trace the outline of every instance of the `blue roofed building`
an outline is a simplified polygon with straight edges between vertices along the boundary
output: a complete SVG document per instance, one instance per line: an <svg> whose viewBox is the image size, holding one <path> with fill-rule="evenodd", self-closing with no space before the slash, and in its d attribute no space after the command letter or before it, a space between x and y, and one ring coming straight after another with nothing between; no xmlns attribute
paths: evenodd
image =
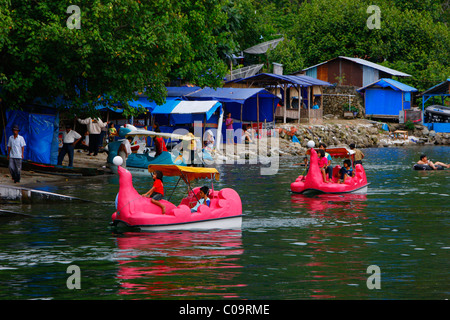
<svg viewBox="0 0 450 320"><path fill-rule="evenodd" d="M365 115L374 118L387 118L398 119L401 112L412 109L413 103L413 94L418 91L417 89L390 78L383 78L356 90L364 95L365 111Z"/></svg>

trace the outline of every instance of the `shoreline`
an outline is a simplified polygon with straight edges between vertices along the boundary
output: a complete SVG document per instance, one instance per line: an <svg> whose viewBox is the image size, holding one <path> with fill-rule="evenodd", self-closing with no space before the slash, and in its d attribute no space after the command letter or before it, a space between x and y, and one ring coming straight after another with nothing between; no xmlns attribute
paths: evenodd
<svg viewBox="0 0 450 320"><path fill-rule="evenodd" d="M403 126L396 123L388 124L390 131L383 131L383 123L361 119L346 120L336 119L330 119L319 125L289 123L285 124L277 124L275 128L279 133L278 147L263 151L271 155L278 155L283 158L304 156L307 141L314 140L317 146L319 142L324 142L328 147L333 146L356 144L356 148L402 147L420 145L450 145L450 133L437 134L420 125L415 125L415 131L408 131L408 139L391 137L394 130L404 130ZM35 187L47 183L57 184L103 177L110 175L111 171L106 161L108 153L102 152L95 156L88 156L86 152L76 148L74 156L74 167L87 168L94 168L104 171L104 175L90 176L68 176L22 170L21 183L13 183L8 168L0 166L0 185L7 185L21 187ZM236 147L233 161L246 159L252 151L248 150L248 145L244 145L242 150ZM298 137L299 143L292 142L292 136ZM69 164L67 155L64 160L63 165ZM226 149L226 144L222 144L222 148Z"/></svg>

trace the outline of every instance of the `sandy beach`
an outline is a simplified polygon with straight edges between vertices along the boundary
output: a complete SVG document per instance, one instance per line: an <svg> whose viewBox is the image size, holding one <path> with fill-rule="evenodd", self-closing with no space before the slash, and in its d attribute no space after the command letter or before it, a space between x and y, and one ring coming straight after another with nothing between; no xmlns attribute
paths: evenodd
<svg viewBox="0 0 450 320"><path fill-rule="evenodd" d="M14 183L9 172L9 169L5 167L0 167L0 185L11 185L29 187L44 183L53 182L51 183L65 182L76 179L85 178L77 176L75 177L29 171L22 170L20 183ZM107 153L105 152L100 153L96 156L88 156L86 152L80 149L76 149L74 156L74 167L95 168L105 171L105 174L110 174L109 170L106 166ZM68 164L68 156L66 156L62 164L66 167Z"/></svg>

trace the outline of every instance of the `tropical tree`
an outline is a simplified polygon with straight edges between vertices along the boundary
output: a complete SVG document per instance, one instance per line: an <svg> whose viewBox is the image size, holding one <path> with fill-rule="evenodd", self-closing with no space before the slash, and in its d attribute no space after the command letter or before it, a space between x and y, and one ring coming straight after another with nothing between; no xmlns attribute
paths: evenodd
<svg viewBox="0 0 450 320"><path fill-rule="evenodd" d="M170 79L177 78L202 86L220 86L227 67L217 52L233 44L230 34L222 31L227 21L227 15L222 9L223 1L206 0L201 2L193 0L178 1L162 0L145 1L127 0L106 0L78 1L76 7L70 7L73 2L67 0L17 1L1 0L0 17L0 74L1 88L0 97L6 107L16 107L40 97L52 101L57 97L62 97L62 105L69 106L75 113L77 109L93 113L97 104L120 105L125 108L125 115L137 113L127 103L135 98L136 92L145 92L149 99L162 103L165 98L165 85Z"/></svg>

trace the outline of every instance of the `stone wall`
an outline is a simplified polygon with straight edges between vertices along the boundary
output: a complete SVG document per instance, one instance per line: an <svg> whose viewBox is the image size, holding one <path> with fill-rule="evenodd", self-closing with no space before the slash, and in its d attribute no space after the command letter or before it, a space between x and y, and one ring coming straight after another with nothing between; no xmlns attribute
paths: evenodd
<svg viewBox="0 0 450 320"><path fill-rule="evenodd" d="M341 123L331 123L320 125L282 124L277 126L281 140L280 146L282 146L281 150L289 154L299 154L305 151L306 145L310 139L317 143L322 142L329 146L347 145L354 143L358 148L416 145L424 144L435 145L450 145L450 133L437 133L429 130L424 126L416 124L414 130L408 130L408 139L399 138L395 138L392 133L396 130L407 130L403 124L389 124L389 131L383 130L383 123L366 120L337 120ZM300 144L291 143L293 134L300 140Z"/></svg>
<svg viewBox="0 0 450 320"><path fill-rule="evenodd" d="M329 115L337 116L339 118L344 118L344 111L343 107L348 105L349 101L349 97L343 95L354 95L354 97L350 97L350 104L358 109L357 118L364 118L365 114L364 100L362 94L361 94L355 90L359 87L338 85L333 87L324 87L323 106L323 111L324 116Z"/></svg>

